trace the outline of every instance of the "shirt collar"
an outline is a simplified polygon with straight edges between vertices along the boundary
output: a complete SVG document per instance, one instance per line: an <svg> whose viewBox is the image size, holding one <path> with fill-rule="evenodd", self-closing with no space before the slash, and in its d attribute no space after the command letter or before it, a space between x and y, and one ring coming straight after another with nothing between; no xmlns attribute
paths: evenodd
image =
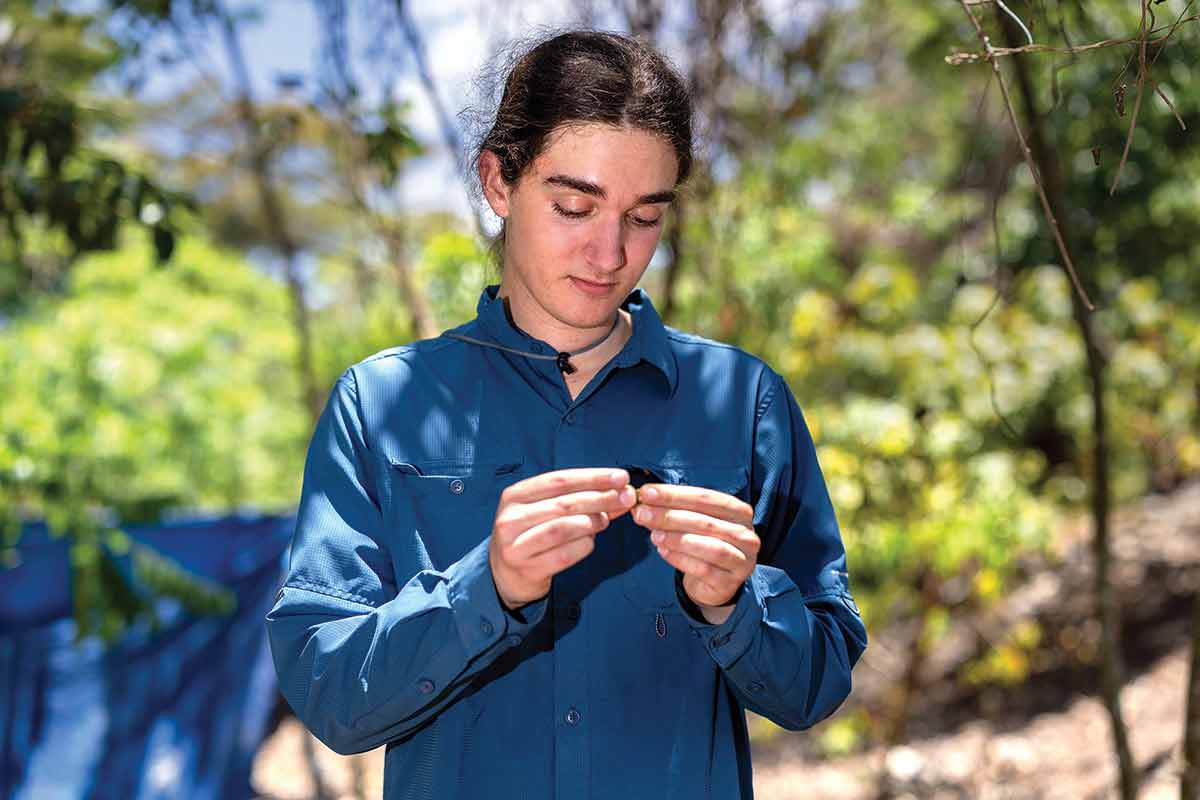
<svg viewBox="0 0 1200 800"><path fill-rule="evenodd" d="M642 288L635 288L620 306L629 312L633 320L633 335L620 356L619 366L631 366L643 360L658 368L667 380L672 395L677 386L677 366L667 338L667 331L648 294ZM498 343L515 348L529 350L535 342L545 347L547 353L552 352L548 344L532 337L515 326L508 318L502 299L498 297L499 283L486 286L481 293L477 306L477 317L482 328Z"/></svg>

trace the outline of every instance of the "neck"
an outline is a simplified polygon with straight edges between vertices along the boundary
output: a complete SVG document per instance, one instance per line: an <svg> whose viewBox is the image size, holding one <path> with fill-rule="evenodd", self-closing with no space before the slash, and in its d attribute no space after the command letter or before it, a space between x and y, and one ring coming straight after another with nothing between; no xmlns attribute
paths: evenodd
<svg viewBox="0 0 1200 800"><path fill-rule="evenodd" d="M628 317L627 313L615 308L609 313L595 320L595 324L580 326L565 323L546 312L527 292L518 287L509 288L502 283L496 296L503 301L510 321L519 329L534 338L546 342L557 351L571 352L592 345L606 336L613 327L614 315ZM617 327L608 339L594 349L603 352L623 331L619 321ZM580 358L594 355L590 349L586 354L582 354Z"/></svg>
<svg viewBox="0 0 1200 800"><path fill-rule="evenodd" d="M613 330L614 315L610 315L596 326L578 327L566 324L546 313L522 291L508 292L502 283L496 297L503 302L510 321L518 328L532 337L546 342L558 352L572 352L589 346L602 339L601 343L593 348L570 358L577 371L570 379L593 374L619 352L632 335L632 318L628 312L619 308L614 310L617 323Z"/></svg>

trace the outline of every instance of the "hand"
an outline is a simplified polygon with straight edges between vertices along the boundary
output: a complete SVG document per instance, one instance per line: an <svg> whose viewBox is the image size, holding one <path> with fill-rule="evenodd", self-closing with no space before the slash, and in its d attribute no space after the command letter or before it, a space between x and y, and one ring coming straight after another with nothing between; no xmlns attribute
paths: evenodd
<svg viewBox="0 0 1200 800"><path fill-rule="evenodd" d="M636 523L651 530L651 540L664 560L683 573L683 586L687 594L710 622L723 622L731 612L731 604L738 589L753 572L761 543L753 528L753 508L733 495L699 487L665 484L646 484L638 490L638 502L633 511Z"/></svg>
<svg viewBox="0 0 1200 800"><path fill-rule="evenodd" d="M636 495L625 470L609 468L578 468L548 472L517 482L502 492L493 524L489 549L489 560L498 596L510 610L543 597L549 592L553 576L580 561L594 550L594 536L608 526L611 520L627 512L635 503Z"/></svg>

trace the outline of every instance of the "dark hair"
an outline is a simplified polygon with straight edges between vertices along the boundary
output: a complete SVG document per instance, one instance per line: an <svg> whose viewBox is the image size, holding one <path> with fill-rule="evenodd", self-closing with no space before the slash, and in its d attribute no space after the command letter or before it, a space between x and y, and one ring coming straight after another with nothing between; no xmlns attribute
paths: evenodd
<svg viewBox="0 0 1200 800"><path fill-rule="evenodd" d="M661 136L674 148L678 161L677 185L687 180L693 165L692 104L686 84L671 64L658 52L629 35L607 32L580 30L556 34L535 44L517 57L504 82L503 92L492 125L474 150L470 162L473 167L485 150L497 154L505 182L514 186L545 147L549 136L564 125L598 123L643 130ZM503 243L504 230L502 225L498 243Z"/></svg>

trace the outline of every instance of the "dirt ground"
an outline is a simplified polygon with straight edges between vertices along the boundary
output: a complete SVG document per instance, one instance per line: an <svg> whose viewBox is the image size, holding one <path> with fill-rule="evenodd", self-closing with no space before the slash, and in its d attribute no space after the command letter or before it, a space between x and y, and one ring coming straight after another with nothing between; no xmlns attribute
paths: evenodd
<svg viewBox="0 0 1200 800"><path fill-rule="evenodd" d="M905 746L816 763L784 759L755 769L755 796L764 800L804 800L890 798L1009 800L1105 800L1116 795L1116 765L1112 750L1108 717L1098 697L1078 697L1063 711L1037 715L1022 729L998 732L988 720L975 721L955 731ZM1122 704L1134 757L1143 775L1141 800L1177 800L1189 649L1182 645L1131 682L1123 689Z"/></svg>

